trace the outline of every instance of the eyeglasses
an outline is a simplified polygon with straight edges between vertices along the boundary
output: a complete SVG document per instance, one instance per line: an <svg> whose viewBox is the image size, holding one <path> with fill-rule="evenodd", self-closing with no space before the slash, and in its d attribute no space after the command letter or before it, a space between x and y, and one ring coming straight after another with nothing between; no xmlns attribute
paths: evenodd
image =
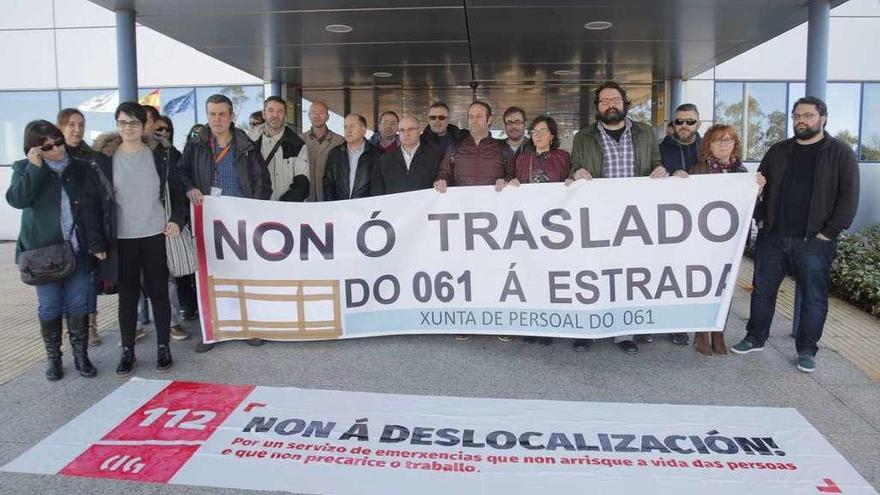
<svg viewBox="0 0 880 495"><path fill-rule="evenodd" d="M138 120L134 120L128 121L120 120L118 121L117 122L117 127L121 129L126 127L135 128L140 126L143 124Z"/></svg>
<svg viewBox="0 0 880 495"><path fill-rule="evenodd" d="M676 119L673 121L676 126L681 126L687 124L688 126L692 126L699 122L695 119Z"/></svg>
<svg viewBox="0 0 880 495"><path fill-rule="evenodd" d="M448 116L444 115L430 115L429 114L428 119L432 121L443 121L447 120Z"/></svg>
<svg viewBox="0 0 880 495"><path fill-rule="evenodd" d="M712 140L711 142L714 144L719 144L730 145L735 143L734 139L730 137L724 137L726 138Z"/></svg>
<svg viewBox="0 0 880 495"><path fill-rule="evenodd" d="M524 125L526 123L522 120L512 120L508 121L505 121L504 123L505 125L518 126Z"/></svg>
<svg viewBox="0 0 880 495"><path fill-rule="evenodd" d="M602 105L609 105L613 104L618 105L623 103L623 99L620 97L615 97L613 98L605 98L598 100L598 103Z"/></svg>
<svg viewBox="0 0 880 495"><path fill-rule="evenodd" d="M261 125L263 125L263 122L257 121L250 121L249 125L251 126L249 127L255 127Z"/></svg>
<svg viewBox="0 0 880 495"><path fill-rule="evenodd" d="M45 145L40 146L40 149L45 152L51 151L53 148L61 146L65 144L64 138L60 138L55 141L51 143L43 144Z"/></svg>
<svg viewBox="0 0 880 495"><path fill-rule="evenodd" d="M171 130L167 127L158 127L154 130L156 130L156 132L168 132Z"/></svg>
<svg viewBox="0 0 880 495"><path fill-rule="evenodd" d="M810 112L812 113L800 113L802 114L792 113L791 115L791 119L796 122L799 120L811 120L817 116L819 114L815 113Z"/></svg>
<svg viewBox="0 0 880 495"><path fill-rule="evenodd" d="M541 136L550 134L550 132L549 128L539 128L537 129L533 129L530 133L534 136Z"/></svg>

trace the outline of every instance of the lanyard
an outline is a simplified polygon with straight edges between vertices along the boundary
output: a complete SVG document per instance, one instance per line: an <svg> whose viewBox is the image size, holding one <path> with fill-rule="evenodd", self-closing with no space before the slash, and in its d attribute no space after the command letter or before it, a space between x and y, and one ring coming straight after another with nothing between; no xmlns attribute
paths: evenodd
<svg viewBox="0 0 880 495"><path fill-rule="evenodd" d="M212 136L212 152L215 165L220 163L227 154L232 146L232 141L230 141L225 148L221 151L219 155L217 154L216 149L218 145L216 138Z"/></svg>

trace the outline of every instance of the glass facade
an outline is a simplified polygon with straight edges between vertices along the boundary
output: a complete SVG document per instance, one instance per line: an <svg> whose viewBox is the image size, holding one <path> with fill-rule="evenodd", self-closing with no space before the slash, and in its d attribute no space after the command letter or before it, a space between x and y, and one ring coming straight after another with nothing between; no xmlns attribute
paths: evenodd
<svg viewBox="0 0 880 495"><path fill-rule="evenodd" d="M28 122L37 119L45 119L54 123L60 108L74 107L93 108L83 111L86 121L85 139L90 145L99 134L116 130L113 113L116 105L112 104L106 107L86 106L91 99L113 92L114 88L99 89L47 91L0 91L0 165L9 165L25 156L22 149L24 128ZM204 104L208 96L215 93L227 94L234 103L236 114L236 125L246 128L249 114L262 108L264 89L262 85L233 85L220 87L185 87L141 88L138 93L141 98L158 90L158 105L161 113L166 115L166 104L172 103L171 119L174 125L174 144L179 150L183 149L188 131L195 123L204 121Z"/></svg>
<svg viewBox="0 0 880 495"><path fill-rule="evenodd" d="M805 94L804 82L749 82L715 81L715 122L732 125L743 138L747 161L759 161L774 142L793 136L793 127L788 117L795 101ZM828 108L827 133L849 144L862 162L880 162L880 83L832 82L827 85L826 98ZM747 97L748 109L744 122L743 102ZM742 130L745 125L748 131L744 136Z"/></svg>

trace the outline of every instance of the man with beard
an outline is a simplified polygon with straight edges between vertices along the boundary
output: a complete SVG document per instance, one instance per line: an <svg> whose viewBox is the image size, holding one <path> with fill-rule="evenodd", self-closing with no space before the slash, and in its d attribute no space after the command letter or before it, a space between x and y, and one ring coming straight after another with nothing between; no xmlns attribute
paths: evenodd
<svg viewBox="0 0 880 495"><path fill-rule="evenodd" d="M597 123L581 130L575 137L572 150L570 178L574 180L600 178L622 178L648 176L655 178L669 177L668 173L662 164L656 138L649 124L633 121L626 116L631 104L626 92L618 83L609 81L596 88L594 99L597 111ZM634 353L639 351L632 335L614 337L614 341L623 352ZM586 351L593 342L587 339L576 339L573 344L574 349L579 352ZM647 335L642 339L648 343L653 340L653 336Z"/></svg>
<svg viewBox="0 0 880 495"><path fill-rule="evenodd" d="M673 131L671 135L667 135L659 145L662 163L668 173L686 178L687 172L698 160L701 137L698 131L700 124L699 114L696 105L689 103L685 103L676 108L674 118L671 122Z"/></svg>
<svg viewBox="0 0 880 495"><path fill-rule="evenodd" d="M514 154L515 159L521 154L527 142L525 135L526 125L526 119L524 110L515 106L511 106L503 113L502 120L507 137L506 142Z"/></svg>
<svg viewBox="0 0 880 495"><path fill-rule="evenodd" d="M814 97L804 97L796 101L791 114L795 136L770 146L758 169L768 179L754 214L760 229L757 237L748 331L744 339L732 348L733 352L740 354L763 350L774 313L778 289L787 272L792 272L802 295L796 339L797 369L808 374L815 370L815 357L828 309L828 285L831 265L836 254L836 240L841 231L849 227L858 208L859 172L856 156L849 145L831 136L824 130L827 120L827 107L823 101Z"/></svg>
<svg viewBox="0 0 880 495"><path fill-rule="evenodd" d="M672 127L672 134L666 136L659 146L662 163L668 173L680 177L688 177L687 171L697 163L699 156L699 151L701 143L701 137L698 131L700 124L699 114L696 106L691 103L685 103L676 108L674 118L670 123ZM679 332L670 334L672 342L677 345L688 345L688 334Z"/></svg>
<svg viewBox="0 0 880 495"><path fill-rule="evenodd" d="M260 150L269 172L272 184L272 194L269 200L278 201L302 202L309 196L310 188L308 150L303 140L291 129L286 124L287 103L279 96L270 96L265 101L262 113L264 120L261 131L255 140L256 147Z"/></svg>

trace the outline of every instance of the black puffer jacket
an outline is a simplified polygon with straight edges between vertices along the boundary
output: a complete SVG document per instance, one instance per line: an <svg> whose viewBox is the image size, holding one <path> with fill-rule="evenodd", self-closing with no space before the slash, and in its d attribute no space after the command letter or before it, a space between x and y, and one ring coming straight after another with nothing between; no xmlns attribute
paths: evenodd
<svg viewBox="0 0 880 495"><path fill-rule="evenodd" d="M436 150L442 155L448 150L449 146L458 144L471 133L465 129L461 129L452 124L447 124L447 133L442 137L438 135L431 129L429 125L424 129L420 137L420 144L431 147Z"/></svg>

